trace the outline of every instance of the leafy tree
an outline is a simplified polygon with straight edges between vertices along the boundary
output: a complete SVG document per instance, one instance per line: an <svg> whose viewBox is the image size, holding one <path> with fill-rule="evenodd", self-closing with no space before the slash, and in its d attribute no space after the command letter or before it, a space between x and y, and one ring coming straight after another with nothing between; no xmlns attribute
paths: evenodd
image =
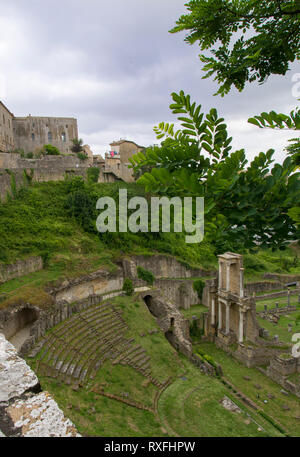
<svg viewBox="0 0 300 457"><path fill-rule="evenodd" d="M300 37L299 33L300 21L300 0L190 0L186 5L189 13L183 15L177 20L176 25L170 32L174 33L182 31L188 31L185 41L190 44L199 43L201 51L210 50L213 57L200 53L200 60L205 64L203 69L206 73L204 79L213 75L220 86L217 93L223 96L228 93L233 85L240 91L244 89L245 83L257 80L262 83L272 74L285 75L289 68L289 63L300 57Z"/></svg>
<svg viewBox="0 0 300 457"><path fill-rule="evenodd" d="M190 102L190 97L182 93L171 95L176 104L169 105L174 114L185 114L185 117L177 117L183 128L175 132L173 124L162 123L154 129L158 138L165 138L160 147L156 146L134 155L131 160L132 167L137 171L151 165L151 172L146 172L139 178L138 183L143 184L147 192L155 192L162 195L205 196L206 240L214 243L218 253L224 249L253 248L257 243L274 248L283 248L287 240L295 238L296 228L288 212L293 207L297 205L300 188L299 173L292 174L294 167L292 158L288 157L282 165L276 164L272 167L274 150L262 152L248 165L244 150L231 152L231 139L228 135L226 125L213 108L205 117L200 107Z"/></svg>
<svg viewBox="0 0 300 457"><path fill-rule="evenodd" d="M72 141L73 144L71 148L71 151L75 153L81 153L83 150L83 140L81 139L77 139L76 138L72 139Z"/></svg>

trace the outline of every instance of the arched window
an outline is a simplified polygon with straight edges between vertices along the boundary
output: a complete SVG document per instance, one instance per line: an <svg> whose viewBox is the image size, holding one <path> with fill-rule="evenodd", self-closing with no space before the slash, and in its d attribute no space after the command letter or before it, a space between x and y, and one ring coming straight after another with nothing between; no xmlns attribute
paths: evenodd
<svg viewBox="0 0 300 457"><path fill-rule="evenodd" d="M35 134L33 133L31 134L32 140L33 141L35 141Z"/></svg>
<svg viewBox="0 0 300 457"><path fill-rule="evenodd" d="M48 132L48 142L50 143L52 140L52 133L50 132Z"/></svg>
<svg viewBox="0 0 300 457"><path fill-rule="evenodd" d="M65 144L66 140L66 133L63 132L61 136L62 142L64 142Z"/></svg>

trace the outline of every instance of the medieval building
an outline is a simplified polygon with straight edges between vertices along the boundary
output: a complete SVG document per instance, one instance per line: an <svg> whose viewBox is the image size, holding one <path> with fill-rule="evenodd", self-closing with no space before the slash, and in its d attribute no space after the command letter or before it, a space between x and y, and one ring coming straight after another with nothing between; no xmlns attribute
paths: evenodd
<svg viewBox="0 0 300 457"><path fill-rule="evenodd" d="M26 153L39 151L45 144L51 144L59 149L61 152L66 154L71 153L72 139L78 139L78 133L77 120L74 118L52 117L36 117L30 115L26 117L15 117L1 101L0 103L0 152L11 152L15 150L22 150Z"/></svg>

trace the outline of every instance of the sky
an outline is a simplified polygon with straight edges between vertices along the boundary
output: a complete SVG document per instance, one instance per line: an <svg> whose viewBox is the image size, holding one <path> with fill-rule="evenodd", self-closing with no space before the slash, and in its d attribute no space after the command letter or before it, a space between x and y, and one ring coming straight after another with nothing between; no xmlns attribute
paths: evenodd
<svg viewBox="0 0 300 457"><path fill-rule="evenodd" d="M212 78L203 80L204 73L199 58L200 48L196 45L190 46L184 42L184 33L170 34L170 30L180 15L186 12L183 0L28 0L2 0L0 15L0 98L16 116L53 116L74 117L78 119L79 135L97 154L107 152L112 141L125 138L144 146L158 143L152 128L162 121L175 122L176 118L170 113L171 93L183 90L207 112L213 107L217 108L220 116L224 117L233 140L234 149L244 148L249 160L262 151L275 148L275 160L281 162L286 155L283 150L287 143L287 139L296 136L286 131L261 130L247 123L248 118L265 111L291 112L298 104L293 87L298 76L300 82L300 69L298 64L293 64L286 76L272 76L263 86L252 82L241 94L234 89L224 98L212 95L219 89Z"/></svg>

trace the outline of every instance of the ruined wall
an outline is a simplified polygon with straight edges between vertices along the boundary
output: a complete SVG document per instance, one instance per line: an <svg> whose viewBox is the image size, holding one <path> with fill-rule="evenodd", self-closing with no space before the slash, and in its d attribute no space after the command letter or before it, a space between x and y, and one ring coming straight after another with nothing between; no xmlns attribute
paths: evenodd
<svg viewBox="0 0 300 457"><path fill-rule="evenodd" d="M207 277L216 275L216 271L211 271L200 269L190 269L185 266L178 261L173 257L165 255L155 255L151 256L132 256L130 259L135 265L134 271L130 271L130 266L126 262L125 258L123 262L123 267L127 276L130 276L130 273L137 277L136 268L138 265L152 272L156 278L188 278Z"/></svg>
<svg viewBox="0 0 300 457"><path fill-rule="evenodd" d="M116 291L121 290L123 286L123 274L120 269L115 273L111 274L106 271L101 270L79 278L64 281L61 285L49 291L54 298L56 302L65 301L69 303L85 299L92 295L101 295Z"/></svg>
<svg viewBox="0 0 300 457"><path fill-rule="evenodd" d="M34 256L24 260L20 260L12 264L6 265L0 263L0 284L15 278L19 277L41 270L43 267L43 262L41 256Z"/></svg>
<svg viewBox="0 0 300 457"><path fill-rule="evenodd" d="M189 309L191 305L199 304L200 300L197 293L194 289L192 280L185 280L163 279L156 279L154 286L158 288L162 291L163 296L168 300L175 304L177 308Z"/></svg>
<svg viewBox="0 0 300 457"><path fill-rule="evenodd" d="M248 283L244 285L245 294L247 295L251 295L255 292L256 293L282 288L282 283L274 281L260 281L258 282Z"/></svg>
<svg viewBox="0 0 300 457"><path fill-rule="evenodd" d="M66 176L81 176L86 177L87 170L90 164L90 160L81 161L75 156L45 156L40 159L22 159L19 154L0 154L0 197L2 202L6 202L7 194L13 196L14 188L14 184L16 190L28 184L28 179L26 179L26 174L31 177L33 182L57 181L64 180Z"/></svg>
<svg viewBox="0 0 300 457"><path fill-rule="evenodd" d="M73 118L37 117L29 116L27 117L17 117L13 119L13 123L15 148L22 149L26 152L33 152L42 148L46 144L51 144L59 149L62 153L71 153L72 139L78 139L78 133L77 120Z"/></svg>

